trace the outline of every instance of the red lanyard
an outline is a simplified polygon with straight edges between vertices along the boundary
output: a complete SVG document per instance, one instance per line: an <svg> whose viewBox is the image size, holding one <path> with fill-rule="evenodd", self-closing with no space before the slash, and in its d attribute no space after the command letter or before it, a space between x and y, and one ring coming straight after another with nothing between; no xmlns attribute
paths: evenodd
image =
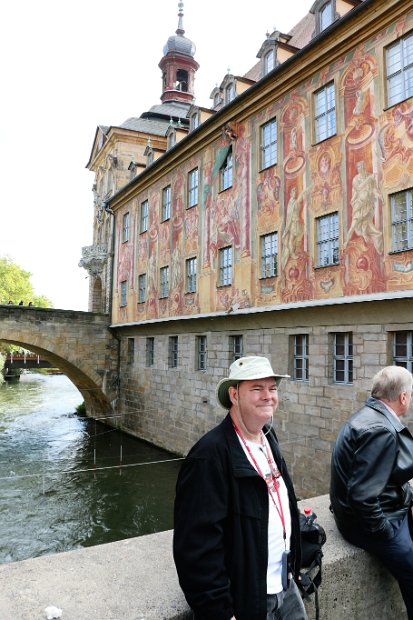
<svg viewBox="0 0 413 620"><path fill-rule="evenodd" d="M277 495L278 501L278 506L273 493L272 489L257 462L250 448L234 422L232 421L235 431L242 442L250 457L258 473L264 480L266 482L269 494L273 502L281 521L283 532L284 544L286 540L286 530L284 514L279 489L280 484L274 473L275 465L273 458L269 451L267 442L265 440L265 447L267 454L267 459L271 472L272 478Z"/></svg>

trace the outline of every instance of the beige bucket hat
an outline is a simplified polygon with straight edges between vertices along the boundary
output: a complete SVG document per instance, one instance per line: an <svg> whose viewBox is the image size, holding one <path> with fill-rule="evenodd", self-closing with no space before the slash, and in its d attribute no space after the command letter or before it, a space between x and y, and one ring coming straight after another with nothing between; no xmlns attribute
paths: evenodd
<svg viewBox="0 0 413 620"><path fill-rule="evenodd" d="M225 409L230 409L231 403L228 392L228 387L236 385L242 381L247 380L261 379L270 377L274 377L278 386L283 378L290 378L290 375L281 375L274 372L269 361L266 357L258 356L246 356L239 359L232 363L230 367L229 377L221 380L218 384L216 390L216 395L218 403Z"/></svg>

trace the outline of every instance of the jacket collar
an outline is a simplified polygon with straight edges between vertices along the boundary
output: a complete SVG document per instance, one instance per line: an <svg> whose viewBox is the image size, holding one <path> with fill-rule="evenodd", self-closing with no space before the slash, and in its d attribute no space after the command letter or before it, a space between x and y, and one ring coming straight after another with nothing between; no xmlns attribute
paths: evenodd
<svg viewBox="0 0 413 620"><path fill-rule="evenodd" d="M406 428L404 424L400 421L400 419L395 417L387 408L382 402L372 397L369 397L366 402L366 405L384 415L389 422L395 429L398 433L405 428Z"/></svg>
<svg viewBox="0 0 413 620"><path fill-rule="evenodd" d="M249 461L245 454L234 428L230 414L228 413L222 424L229 445L234 472L234 475L238 476L259 475ZM273 430L266 436L270 443L273 454L278 466L280 467L279 451Z"/></svg>

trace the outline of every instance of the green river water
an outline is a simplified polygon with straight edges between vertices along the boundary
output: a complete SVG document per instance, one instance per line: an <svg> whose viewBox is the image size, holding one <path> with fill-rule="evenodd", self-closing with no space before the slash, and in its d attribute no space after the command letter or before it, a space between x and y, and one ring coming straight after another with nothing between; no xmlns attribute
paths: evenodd
<svg viewBox="0 0 413 620"><path fill-rule="evenodd" d="M172 528L172 517L175 483L181 461L173 455L99 423L79 416L75 412L82 399L81 395L65 375L23 374L19 382L0 385L0 563L11 562L53 553L115 541Z"/></svg>

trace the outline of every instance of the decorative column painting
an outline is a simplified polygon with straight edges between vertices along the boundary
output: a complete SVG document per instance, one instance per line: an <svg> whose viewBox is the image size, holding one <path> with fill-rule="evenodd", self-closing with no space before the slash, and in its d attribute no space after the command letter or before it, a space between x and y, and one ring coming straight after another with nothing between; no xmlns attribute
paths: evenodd
<svg viewBox="0 0 413 620"><path fill-rule="evenodd" d="M347 198L343 214L344 244L345 259L343 267L344 271L344 294L349 295L368 293L385 290L383 251L383 196L380 190L382 183L380 168L377 164L375 135L377 119L374 114L374 103L375 99L374 80L378 73L376 57L357 47L352 59L341 77L340 90L344 103L346 182L346 194Z"/></svg>
<svg viewBox="0 0 413 620"><path fill-rule="evenodd" d="M284 148L283 157L283 193L284 197L283 224L281 239L280 266L281 288L282 301L289 302L312 298L312 284L308 277L309 250L308 245L308 216L307 211L310 198L310 186L306 186L306 161L305 118L308 113L308 103L305 98L292 93L282 111L281 116L281 122L282 144Z"/></svg>

